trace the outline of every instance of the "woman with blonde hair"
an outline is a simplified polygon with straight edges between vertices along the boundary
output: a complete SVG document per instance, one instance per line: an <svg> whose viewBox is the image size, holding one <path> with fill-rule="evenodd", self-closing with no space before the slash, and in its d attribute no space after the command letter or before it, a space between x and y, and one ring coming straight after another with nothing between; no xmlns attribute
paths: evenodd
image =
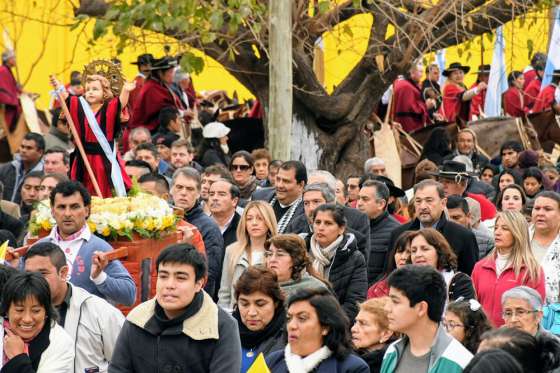
<svg viewBox="0 0 560 373"><path fill-rule="evenodd" d="M501 298L503 293L515 287L524 285L537 290L544 300L545 294L545 280L544 273L531 251L530 239L528 225L525 218L519 211L501 211L497 216L494 230L495 242L495 248L483 259L476 264L472 273L472 278L477 297L489 318L495 326L499 327L503 324Z"/></svg>
<svg viewBox="0 0 560 373"><path fill-rule="evenodd" d="M271 237L277 234L277 224L274 212L271 206L267 202L259 201L251 201L246 206L240 220L237 230L237 241L226 247L223 264L222 275L218 297L218 304L227 310L233 310L235 300L233 296L234 292L234 286L237 280L245 270L250 266L264 263L265 242Z"/></svg>

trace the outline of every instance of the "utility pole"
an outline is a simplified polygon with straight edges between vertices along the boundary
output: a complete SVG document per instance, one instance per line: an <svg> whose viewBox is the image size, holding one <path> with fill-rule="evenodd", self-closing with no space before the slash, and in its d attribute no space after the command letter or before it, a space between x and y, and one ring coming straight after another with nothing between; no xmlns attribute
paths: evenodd
<svg viewBox="0 0 560 373"><path fill-rule="evenodd" d="M292 52L292 1L286 0L269 0L269 101L268 124L268 145L274 159L291 160L291 146L292 118L293 95Z"/></svg>

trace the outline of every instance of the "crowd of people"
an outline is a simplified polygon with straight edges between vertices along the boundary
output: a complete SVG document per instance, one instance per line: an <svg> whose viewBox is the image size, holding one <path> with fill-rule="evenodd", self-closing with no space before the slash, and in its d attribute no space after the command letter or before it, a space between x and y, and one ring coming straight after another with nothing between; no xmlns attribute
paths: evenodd
<svg viewBox="0 0 560 373"><path fill-rule="evenodd" d="M517 142L505 138L498 156L490 160L478 152L476 134L467 127L453 139L436 127L415 170L414 187L403 191L388 177L384 159L374 157L365 162L363 172L339 180L327 170L309 170L298 160L274 160L266 148L229 152L229 127L211 117L201 119L200 138L186 130L196 111L196 93L188 75L180 71L174 58L141 55L136 62L140 71L135 83L126 83L117 95L102 75L74 76L67 87L51 79L60 99L54 106L67 105L71 119L56 108L48 134L27 133L13 161L0 165L0 243L8 241L12 258L0 267L1 373L92 372L246 372L264 362L271 372L303 373L308 372L551 372L560 370L560 241L560 173L557 165ZM138 288L122 262L108 258L111 245L91 232L87 222L94 194L109 197L116 189L115 170L127 190L134 184L143 192L157 196L183 211L180 241L162 250L156 260L156 296L123 315L115 306L133 306ZM393 86L395 120L408 132L425 126L428 120L453 120L481 116L489 66L480 66L477 85L468 90L461 88L466 67L453 63L442 73L450 81L439 90L439 70L433 65L427 66L427 80L420 86L422 71L417 65ZM557 110L555 98L543 105L542 92L531 101L526 96L542 77L543 63L540 55L526 74L512 71L504 105L508 114L515 115L545 107ZM12 250L34 239L28 225L39 201L48 200L56 225L20 257ZM100 127L110 148L107 154L94 127ZM74 123L80 140L70 137L69 123ZM74 148L80 141L88 162ZM555 71L552 85L557 85L560 72ZM15 56L4 54L5 64Z"/></svg>

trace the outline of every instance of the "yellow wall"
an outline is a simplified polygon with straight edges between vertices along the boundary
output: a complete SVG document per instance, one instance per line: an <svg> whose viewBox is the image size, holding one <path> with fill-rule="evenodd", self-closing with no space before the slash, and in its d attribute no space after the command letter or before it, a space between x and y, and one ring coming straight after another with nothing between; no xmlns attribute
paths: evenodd
<svg viewBox="0 0 560 373"><path fill-rule="evenodd" d="M107 59L116 56L116 37L106 36L93 45L89 44L92 27L92 23L74 30L64 26L74 23L70 0L0 0L0 23L7 31L15 45L19 80L25 84L25 90L42 94L37 104L41 108L47 108L49 100L48 76L54 72L62 81L67 81L71 70L83 70L83 66L94 59ZM325 57L325 85L329 92L344 79L347 74L356 64L364 53L372 21L370 14L355 17L324 35ZM529 15L523 26L519 20L505 27L507 48L506 52L508 69L523 69L528 63L527 41L533 39L534 51L546 51L548 35L548 19L546 13ZM199 75L193 77L197 90L226 89L231 96L236 90L241 100L251 97L250 93L217 63L209 57L205 57L206 63L204 71ZM138 37L145 41L145 48L126 49L119 57L123 63L123 72L130 80L136 75L136 67L130 64L138 54L149 52L157 56L163 55L163 43L172 41L154 34L139 34ZM470 53L466 50L460 58L458 52L459 47L449 48L447 52L447 63L458 61L469 64L474 72L481 61L480 36L474 40ZM484 41L484 63L490 63L493 43L485 36ZM470 74L467 78L467 83L474 81L476 75ZM351 36L343 30L346 24L352 32ZM427 60L432 60L433 56L427 56Z"/></svg>

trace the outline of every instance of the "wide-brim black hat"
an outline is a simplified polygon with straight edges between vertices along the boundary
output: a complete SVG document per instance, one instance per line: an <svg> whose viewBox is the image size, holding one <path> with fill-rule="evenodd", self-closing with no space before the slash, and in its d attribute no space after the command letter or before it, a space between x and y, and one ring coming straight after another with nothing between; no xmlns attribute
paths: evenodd
<svg viewBox="0 0 560 373"><path fill-rule="evenodd" d="M383 183L388 187L390 194L390 196L397 197L401 197L405 196L405 192L401 189L395 186L393 181L389 178L385 176L379 175L375 175L375 177L371 177L371 180L375 180L379 181Z"/></svg>
<svg viewBox="0 0 560 373"><path fill-rule="evenodd" d="M148 53L146 54L142 54L138 56L136 62L132 62L131 64L136 65L150 65L154 59L153 55Z"/></svg>
<svg viewBox="0 0 560 373"><path fill-rule="evenodd" d="M549 75L552 76L560 76L560 69L556 69Z"/></svg>
<svg viewBox="0 0 560 373"><path fill-rule="evenodd" d="M465 164L457 161L448 160L443 162L442 166L439 168L437 172L428 173L439 178L442 178L456 180L463 178L467 179L473 176L471 173L467 172Z"/></svg>
<svg viewBox="0 0 560 373"><path fill-rule="evenodd" d="M491 70L491 65L487 64L483 64L485 65L480 65L478 68L477 74L489 74Z"/></svg>
<svg viewBox="0 0 560 373"><path fill-rule="evenodd" d="M470 67L468 66L464 66L457 62L456 62L449 64L449 67L442 72L442 75L447 77L448 76L453 72L456 71L461 70L465 73L467 73L470 71Z"/></svg>
<svg viewBox="0 0 560 373"><path fill-rule="evenodd" d="M162 58L153 60L150 69L151 71L160 70L166 70L172 68L178 67L178 62L175 58L171 57L164 57Z"/></svg>

